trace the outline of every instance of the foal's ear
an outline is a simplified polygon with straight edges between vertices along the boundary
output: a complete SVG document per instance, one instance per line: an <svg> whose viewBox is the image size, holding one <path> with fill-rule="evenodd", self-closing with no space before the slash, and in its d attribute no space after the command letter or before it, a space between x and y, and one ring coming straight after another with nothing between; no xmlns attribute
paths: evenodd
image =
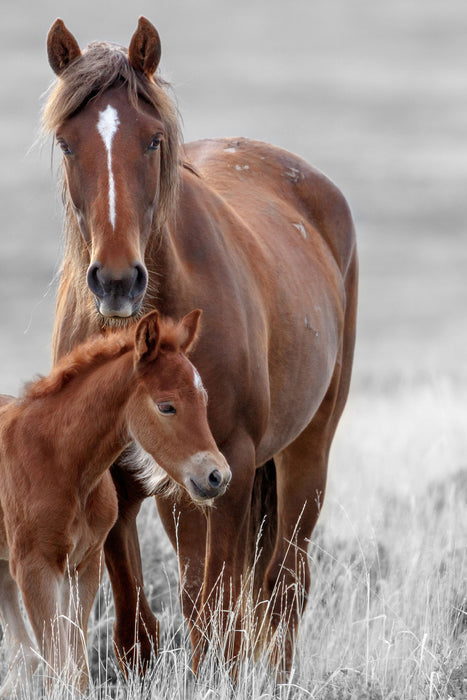
<svg viewBox="0 0 467 700"><path fill-rule="evenodd" d="M156 309L143 317L138 323L135 334L135 363L149 362L157 358L160 342L159 315Z"/></svg>
<svg viewBox="0 0 467 700"><path fill-rule="evenodd" d="M142 72L150 79L156 71L160 61L161 55L161 44L159 34L153 25L144 17L139 17L138 26L133 35L128 50L128 55L131 66L137 71Z"/></svg>
<svg viewBox="0 0 467 700"><path fill-rule="evenodd" d="M180 347L182 351L186 354L194 350L199 337L200 327L200 319L202 311L198 309L192 311L183 318L180 323L180 326L184 335Z"/></svg>
<svg viewBox="0 0 467 700"><path fill-rule="evenodd" d="M67 67L81 55L79 46L76 40L66 27L61 19L57 19L52 26L49 31L47 39L47 50L49 63L54 72L59 76Z"/></svg>

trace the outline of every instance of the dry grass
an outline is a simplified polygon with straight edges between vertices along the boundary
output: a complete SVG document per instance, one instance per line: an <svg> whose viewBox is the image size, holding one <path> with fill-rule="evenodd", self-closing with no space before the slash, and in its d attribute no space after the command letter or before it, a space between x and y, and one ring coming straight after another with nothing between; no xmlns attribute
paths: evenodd
<svg viewBox="0 0 467 700"><path fill-rule="evenodd" d="M206 660L198 679L191 674L188 635L180 614L176 592L177 570L175 558L157 520L153 503L146 502L139 522L148 591L154 609L158 611L163 633L161 652L143 686L138 678L126 683L116 668L111 648L112 603L107 582L102 586L90 626L91 698L148 698L168 700L230 698L290 698L398 700L465 697L467 693L467 547L467 469L462 469L467 385L457 382L433 380L420 383L400 382L398 386L375 387L356 393L350 403L335 445L327 500L309 551L312 574L312 590L300 632L293 675L286 684L271 676L264 662L245 664L236 684L214 652ZM20 698L40 698L40 676ZM59 700L70 695L59 683L52 695Z"/></svg>
<svg viewBox="0 0 467 700"><path fill-rule="evenodd" d="M60 15L83 42L101 37L126 43L140 12L155 21L162 34L165 66L176 87L187 139L240 133L276 143L299 153L333 178L349 198L356 218L361 262L359 353L354 394L340 427L333 452L329 489L320 523L309 549L313 574L312 591L300 634L297 670L289 686L276 689L261 665L246 669L236 689L214 658L196 683L190 672L187 641L177 602L175 561L149 501L140 520L148 592L163 627L163 647L146 692L140 694L138 684L127 687L116 671L111 649L112 605L106 586L101 591L90 633L93 680L90 697L238 698L430 698L467 697L464 600L466 531L465 442L467 378L378 383L377 375L392 376L402 368L418 371L432 365L466 368L465 278L466 74L466 4L460 0L380 3L363 0L291 4L285 17L282 5L264 0L253 3L183 3L183 20L177 2L141 0L138 7L123 3L108 7L90 0L65 6L61 0L29 5L26 19L22 3L5 3L0 45L6 106L1 112L2 251L0 372L2 391L16 392L21 380L48 369L54 295L46 292L55 269L61 216L53 211L53 179L49 172L50 151L26 153L32 141L39 109L38 98L51 79L43 43L50 23ZM0 648L0 679L5 674L4 653ZM38 687L21 697L40 698ZM58 686L56 698L69 696Z"/></svg>

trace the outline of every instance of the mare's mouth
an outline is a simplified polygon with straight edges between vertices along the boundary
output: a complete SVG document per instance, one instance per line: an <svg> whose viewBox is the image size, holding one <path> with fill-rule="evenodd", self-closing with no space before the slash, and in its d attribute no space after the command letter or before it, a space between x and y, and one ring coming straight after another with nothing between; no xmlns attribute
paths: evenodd
<svg viewBox="0 0 467 700"><path fill-rule="evenodd" d="M141 300L131 300L124 297L106 296L102 298L94 297L95 305L97 312L107 321L133 318L138 315L141 307Z"/></svg>

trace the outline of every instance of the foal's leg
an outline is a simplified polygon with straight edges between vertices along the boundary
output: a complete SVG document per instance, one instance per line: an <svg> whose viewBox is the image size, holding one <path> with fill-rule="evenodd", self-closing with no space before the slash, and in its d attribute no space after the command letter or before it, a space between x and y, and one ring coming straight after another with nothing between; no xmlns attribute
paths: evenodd
<svg viewBox="0 0 467 700"><path fill-rule="evenodd" d="M83 693L88 685L87 629L89 617L99 585L104 564L102 550L98 550L80 567L79 574L75 571L68 571L62 585L61 600L62 622L62 631L67 637L70 657L69 665L73 672L77 674L77 685Z"/></svg>
<svg viewBox="0 0 467 700"><path fill-rule="evenodd" d="M0 560L0 617L3 630L5 643L9 650L9 669L6 677L0 689L0 697L7 697L13 694L15 687L26 680L30 680L39 662L38 654L34 651L35 645L30 638L24 623L21 613L18 600L18 588L10 573L8 560Z"/></svg>
<svg viewBox="0 0 467 700"><path fill-rule="evenodd" d="M15 577L22 594L24 604L34 631L39 648L46 664L46 672L49 686L53 681L54 677L59 677L67 683L74 685L81 689L81 671L74 666L69 637L69 627L61 609L61 603L64 581L64 575L47 559L38 554L34 553L17 562L15 566Z"/></svg>
<svg viewBox="0 0 467 700"><path fill-rule="evenodd" d="M108 536L105 545L105 560L108 570L113 592L115 607L114 643L116 655L122 669L125 673L129 666L143 672L153 656L158 650L159 624L152 612L144 593L143 575L136 521L144 496L139 483L129 472L114 465L112 473L118 496L119 514L118 519Z"/></svg>

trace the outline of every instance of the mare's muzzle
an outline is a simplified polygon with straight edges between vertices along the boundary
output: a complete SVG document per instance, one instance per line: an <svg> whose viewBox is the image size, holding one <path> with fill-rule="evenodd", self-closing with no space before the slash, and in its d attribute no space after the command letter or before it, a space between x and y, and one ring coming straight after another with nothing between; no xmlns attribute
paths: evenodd
<svg viewBox="0 0 467 700"><path fill-rule="evenodd" d="M100 314L105 317L129 317L135 315L138 311L147 288L148 278L146 268L140 263L136 263L123 273L117 275L107 268L103 267L99 262L93 262L88 269L87 278L88 286L95 298L97 308Z"/></svg>

